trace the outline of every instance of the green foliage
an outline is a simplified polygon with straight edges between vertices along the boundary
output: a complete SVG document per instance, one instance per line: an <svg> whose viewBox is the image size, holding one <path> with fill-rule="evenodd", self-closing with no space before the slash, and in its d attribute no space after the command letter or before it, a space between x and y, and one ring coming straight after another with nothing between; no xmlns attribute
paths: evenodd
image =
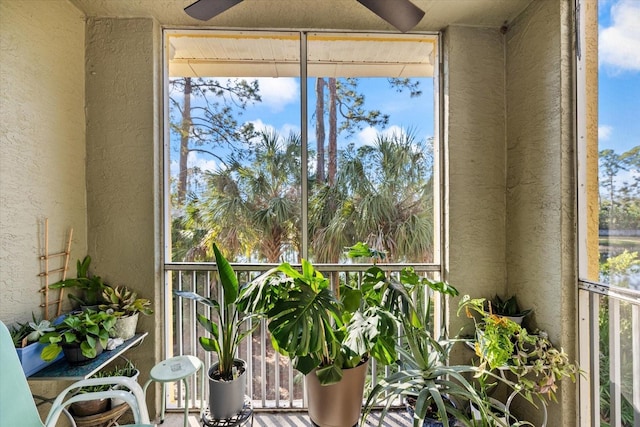
<svg viewBox="0 0 640 427"><path fill-rule="evenodd" d="M444 333L441 338L435 338L430 331L429 294L433 291L455 296L457 292L453 287L443 282L428 287L419 286L414 289L415 303L405 304L400 317L403 331L402 344L398 348L399 355L398 370L380 381L372 390L365 404L362 424L365 424L368 414L376 405L383 405L380 421L381 426L386 414L397 399L409 398L414 406L413 427L421 427L427 416L432 419L439 419L444 426L450 426L449 420L452 416L460 423L469 426L472 422L462 408L464 403L471 402L478 408L484 420L489 420L495 417L490 410L490 404L478 391L470 378L491 374L483 368L470 365L448 365L449 354L458 339L448 339ZM495 381L502 381L498 376Z"/></svg>
<svg viewBox="0 0 640 427"><path fill-rule="evenodd" d="M515 295L508 298L504 299L497 295L496 295L488 302L489 306L489 311L495 314L505 316L524 316L530 313L532 309L521 310Z"/></svg>
<svg viewBox="0 0 640 427"><path fill-rule="evenodd" d="M342 369L356 366L372 356L382 364L389 364L396 360L395 340L397 336L397 320L391 309L398 303L394 296L404 296L405 301L409 299L403 288L388 278L380 268L373 267L367 271L360 288L344 283L340 286L339 297L331 291L329 280L308 261L303 259L300 271L285 262L271 269L248 284L241 292L239 303L244 310L266 317L274 348L293 361L294 367L306 375L316 368L316 373L321 384L333 384L342 378ZM360 246L352 248L361 255L372 254Z"/></svg>
<svg viewBox="0 0 640 427"><path fill-rule="evenodd" d="M221 304L217 299L205 297L193 292L183 291L173 291L176 296L192 300L211 308L216 315L215 319L209 318L199 313L197 315L198 322L210 336L202 336L198 338L203 350L213 352L218 355L219 366L218 368L221 379L228 381L234 379L234 359L240 344L245 337L253 332L258 325L258 322L242 331L242 325L246 323L250 325L248 321L252 316L243 314L238 308L236 302L239 291L239 283L234 270L215 244L213 246L219 278L223 289L224 299Z"/></svg>
<svg viewBox="0 0 640 427"><path fill-rule="evenodd" d="M44 320L37 321L35 316L32 312L32 321L24 323L17 323L16 325L9 328L13 343L16 348L22 348L30 343L38 341L45 333L53 331L54 329L49 320Z"/></svg>
<svg viewBox="0 0 640 427"><path fill-rule="evenodd" d="M74 288L79 290L83 293L81 297L69 293L69 298L75 301L81 305L92 306L103 302L101 297L103 291L107 285L105 284L100 276L92 275L89 274L89 267L91 262L91 258L88 254L83 260L77 260L77 277L60 281L50 285L50 289L69 288Z"/></svg>
<svg viewBox="0 0 640 427"><path fill-rule="evenodd" d="M125 365L121 366L116 365L112 369L99 371L90 377L92 378L105 378L118 376L133 377L138 371L134 364L128 359ZM101 384L103 385L84 386L74 390L74 394L89 393L107 391L114 387L112 384Z"/></svg>
<svg viewBox="0 0 640 427"><path fill-rule="evenodd" d="M151 308L151 301L147 299L137 297L137 293L130 290L125 286L119 286L115 288L108 286L106 286L103 291L102 296L103 300L107 303L99 305L100 310L112 310L114 315L118 317L132 315L136 313L141 313L145 315L149 315L153 314L153 310Z"/></svg>
<svg viewBox="0 0 640 427"><path fill-rule="evenodd" d="M62 350L62 346L66 344L78 344L80 347L84 356L88 358L95 358L97 354L97 346L99 342L105 349L109 337L109 333L114 326L117 318L113 315L102 311L85 310L84 312L72 313L67 316L63 321L55 326L55 330L44 334L40 339L41 343L48 344L42 349L41 358L46 361L54 360Z"/></svg>
<svg viewBox="0 0 640 427"><path fill-rule="evenodd" d="M512 385L513 390L521 393L524 397L533 402L533 395L542 399L547 398L556 402L556 393L560 380L568 378L575 382L576 376L580 371L576 364L571 363L566 353L561 349L554 348L546 333L540 331L535 334L530 334L525 328L506 318L487 311L484 298L472 299L466 294L459 303L458 314L464 311L468 317L472 318L476 324L476 339L475 346L476 354L480 359L480 367L488 366L489 370L500 369L507 369L513 373L517 379ZM480 321L473 316L473 312L480 315Z"/></svg>
<svg viewBox="0 0 640 427"><path fill-rule="evenodd" d="M628 281L629 276L639 271L640 269L640 261L638 258L638 252L630 252L625 249L622 253L616 256L607 258L604 263L600 263L600 272L606 282L619 286L627 287L629 286Z"/></svg>
<svg viewBox="0 0 640 427"><path fill-rule="evenodd" d="M630 182L621 182L620 176L623 171L638 170L640 163L640 146L636 146L631 149L620 154L611 149L604 149L599 152L600 198L599 229L604 230L635 230L640 229L640 176L636 174L630 174Z"/></svg>

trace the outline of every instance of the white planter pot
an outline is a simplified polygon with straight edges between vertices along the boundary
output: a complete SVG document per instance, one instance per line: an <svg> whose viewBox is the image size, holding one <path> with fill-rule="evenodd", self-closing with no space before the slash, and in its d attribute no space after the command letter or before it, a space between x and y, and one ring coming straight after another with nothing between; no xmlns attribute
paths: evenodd
<svg viewBox="0 0 640 427"><path fill-rule="evenodd" d="M139 313L134 314L117 318L113 331L115 338L122 338L123 340L127 340L131 338L135 335L136 330L138 321Z"/></svg>
<svg viewBox="0 0 640 427"><path fill-rule="evenodd" d="M214 364L209 370L208 374L209 384L209 409L211 417L218 420L230 418L240 413L244 406L244 399L246 387L246 361L239 359L234 359L234 365L241 368L243 371L240 376L232 381L219 381L213 378L213 374L218 370L218 363Z"/></svg>
<svg viewBox="0 0 640 427"><path fill-rule="evenodd" d="M115 407L125 403L125 401L121 399L117 398L111 398L111 408L115 408ZM137 369L133 376L130 378L137 382L140 371L138 370ZM123 386L121 386L117 385L113 387L114 390L118 390L122 389L126 390L127 388Z"/></svg>

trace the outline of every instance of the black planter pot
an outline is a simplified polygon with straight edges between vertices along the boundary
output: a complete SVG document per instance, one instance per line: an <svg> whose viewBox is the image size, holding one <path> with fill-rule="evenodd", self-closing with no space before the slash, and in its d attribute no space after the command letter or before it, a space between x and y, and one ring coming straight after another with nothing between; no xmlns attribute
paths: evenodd
<svg viewBox="0 0 640 427"><path fill-rule="evenodd" d="M93 358L88 358L83 354L79 344L75 343L69 344L63 344L62 347L63 352L68 363L74 365L79 365L87 363L93 360ZM98 340L96 347L96 356L103 352L103 348L100 342Z"/></svg>

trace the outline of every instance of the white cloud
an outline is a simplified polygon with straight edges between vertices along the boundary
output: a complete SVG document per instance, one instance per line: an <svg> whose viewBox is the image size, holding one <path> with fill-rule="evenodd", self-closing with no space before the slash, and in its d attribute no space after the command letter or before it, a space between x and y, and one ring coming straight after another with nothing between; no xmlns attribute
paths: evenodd
<svg viewBox="0 0 640 427"><path fill-rule="evenodd" d="M283 110L286 105L299 102L299 90L297 81L293 78L279 77L281 78L258 78L259 88L259 92L261 96L263 105L270 107L273 112L279 112Z"/></svg>
<svg viewBox="0 0 640 427"><path fill-rule="evenodd" d="M264 123L261 119L257 119L248 123L252 123L256 132L277 132L280 136L284 138L288 137L291 132L300 135L300 129L299 125L295 124L286 123L282 125L278 130L273 125Z"/></svg>
<svg viewBox="0 0 640 427"><path fill-rule="evenodd" d="M382 135L388 137L398 136L402 136L407 134L407 129L397 125L393 125L379 132L376 128L370 127L365 128L359 132L356 136L357 143L361 145L372 145L378 136L378 135Z"/></svg>
<svg viewBox="0 0 640 427"><path fill-rule="evenodd" d="M188 155L188 168L198 168L202 171L212 171L220 169L226 167L222 164L218 163L216 159L206 158L204 154L196 152L190 152ZM170 172L171 176L177 176L179 172L179 165L177 160L172 160L170 163Z"/></svg>
<svg viewBox="0 0 640 427"><path fill-rule="evenodd" d="M361 145L373 145L373 144L378 134L378 130L372 127L367 127L362 130L358 133L356 138L357 142Z"/></svg>
<svg viewBox="0 0 640 427"><path fill-rule="evenodd" d="M612 133L613 129L611 126L605 125L600 125L598 128L598 139L604 141L609 140L610 137Z"/></svg>
<svg viewBox="0 0 640 427"><path fill-rule="evenodd" d="M220 169L222 165L218 163L218 161L214 159L207 159L203 157L196 152L190 152L188 156L188 164L190 168L198 168L202 171L211 171L215 170Z"/></svg>
<svg viewBox="0 0 640 427"><path fill-rule="evenodd" d="M621 0L611 6L611 19L612 25L609 27L601 27L599 34L599 60L601 65L611 67L614 72L627 71L640 71L640 1L636 0Z"/></svg>
<svg viewBox="0 0 640 427"><path fill-rule="evenodd" d="M258 120L251 121L248 123L252 123L256 132L270 132L275 130L275 128L271 125L266 124L260 119L256 119Z"/></svg>

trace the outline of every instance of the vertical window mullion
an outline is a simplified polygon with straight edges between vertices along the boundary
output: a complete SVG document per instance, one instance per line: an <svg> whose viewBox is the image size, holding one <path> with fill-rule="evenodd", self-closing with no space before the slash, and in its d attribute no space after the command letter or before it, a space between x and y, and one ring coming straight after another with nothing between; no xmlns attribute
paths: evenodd
<svg viewBox="0 0 640 427"><path fill-rule="evenodd" d="M309 243L308 236L308 142L308 122L307 118L308 114L307 69L307 32L300 32L300 85L301 91L300 95L301 99L300 105L301 121L301 167L301 220L301 241L300 256L305 259L308 259L308 247Z"/></svg>

